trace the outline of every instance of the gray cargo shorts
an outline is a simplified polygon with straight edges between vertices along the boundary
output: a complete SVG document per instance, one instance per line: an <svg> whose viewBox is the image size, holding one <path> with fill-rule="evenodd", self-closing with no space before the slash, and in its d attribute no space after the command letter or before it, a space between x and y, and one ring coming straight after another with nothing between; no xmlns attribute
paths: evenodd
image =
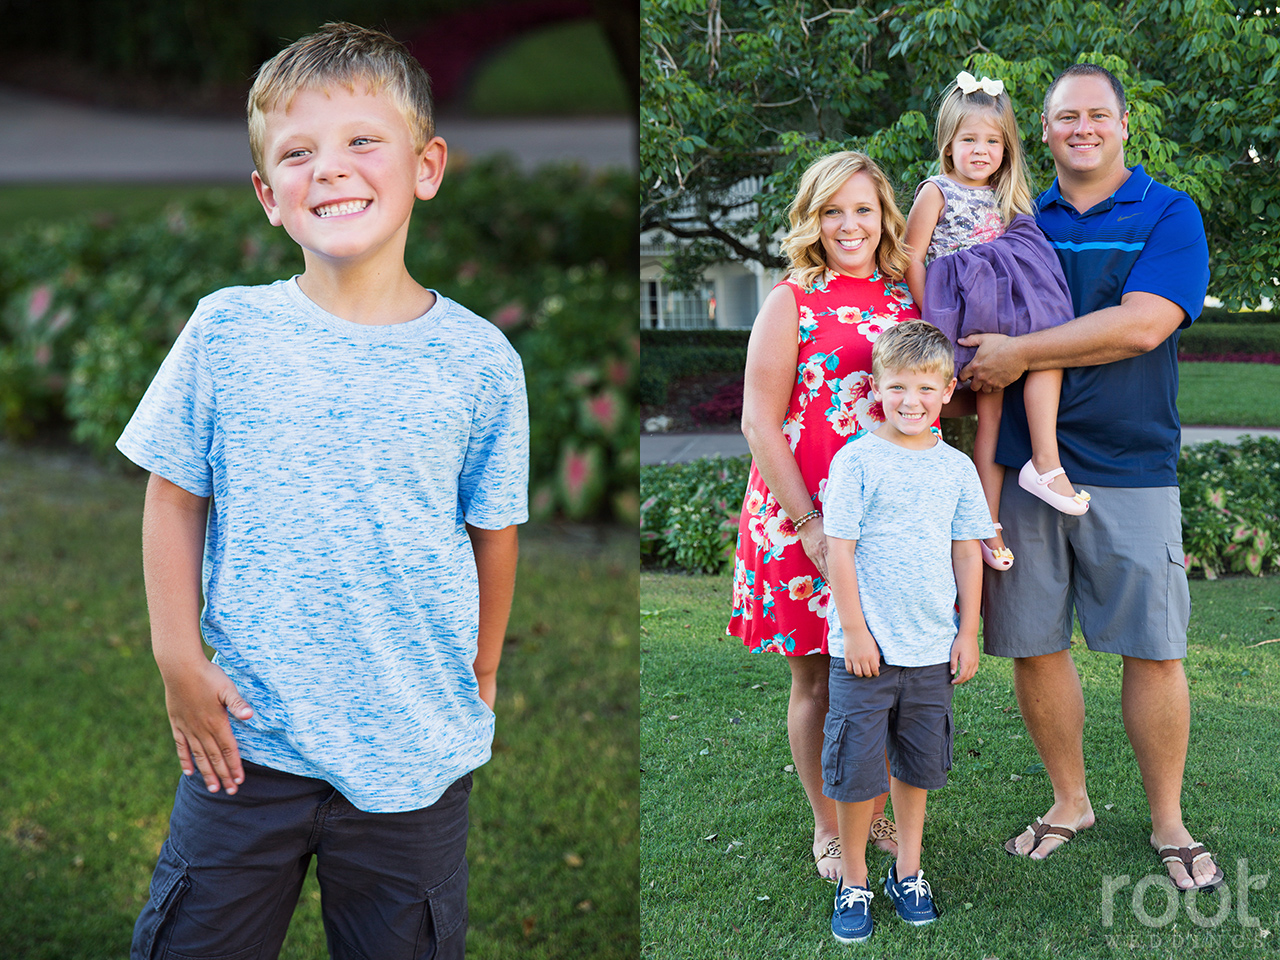
<svg viewBox="0 0 1280 960"><path fill-rule="evenodd" d="M1180 501L1178 487L1127 488L1084 486L1091 495L1090 510L1080 518L1061 513L1019 487L1016 471L1008 470L999 505L1005 543L1015 554L1014 566L1005 572L984 571L983 637L986 654L1028 658L1062 651L1070 647L1074 616L1078 618L1089 649L1149 660L1184 659L1190 604L1182 542Z"/></svg>

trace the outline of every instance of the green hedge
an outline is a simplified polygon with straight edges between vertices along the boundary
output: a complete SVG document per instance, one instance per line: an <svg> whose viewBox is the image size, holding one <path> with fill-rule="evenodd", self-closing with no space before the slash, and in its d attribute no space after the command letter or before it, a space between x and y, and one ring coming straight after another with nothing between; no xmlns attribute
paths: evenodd
<svg viewBox="0 0 1280 960"><path fill-rule="evenodd" d="M1178 465L1184 544L1188 570L1212 579L1223 573L1263 574L1280 570L1280 439L1262 437L1245 439L1237 445L1212 442L1184 448ZM651 567L680 569L700 573L719 573L730 565L751 458L707 458L683 464L645 465L641 471L641 561Z"/></svg>
<svg viewBox="0 0 1280 960"><path fill-rule="evenodd" d="M668 402L668 386L673 380L706 372L739 371L745 367L746 349L749 331L735 330L641 330L641 362L638 397L639 403L660 406ZM1280 315L1265 313L1235 314L1207 310L1204 316L1181 334L1179 349L1182 354L1195 355L1280 353L1280 324L1269 320ZM1245 322L1243 318L1253 318L1253 322Z"/></svg>
<svg viewBox="0 0 1280 960"><path fill-rule="evenodd" d="M643 329L641 333L641 344L644 351L656 349L702 347L737 348L745 351L750 335L750 329L699 329L665 330Z"/></svg>
<svg viewBox="0 0 1280 960"><path fill-rule="evenodd" d="M635 331L634 213L636 189L632 178L620 172L592 176L568 167L523 174L503 160L451 171L437 199L418 205L405 258L412 275L499 324L524 359L531 409L532 506L536 516L564 515L574 519L638 519L638 429L634 393L639 346ZM301 253L282 231L271 227L248 189L242 201L201 200L129 223L74 222L21 229L0 243L0 433L19 440L70 422L73 437L107 460L122 461L113 444L199 297L226 285L269 282L301 271Z"/></svg>
<svg viewBox="0 0 1280 960"><path fill-rule="evenodd" d="M672 380L709 372L740 372L745 368L746 347L731 346L650 347L645 344L642 348L639 393L639 402L643 404L661 405L666 403L668 387Z"/></svg>
<svg viewBox="0 0 1280 960"><path fill-rule="evenodd" d="M1256 354L1280 352L1280 324L1264 323L1202 323L1198 321L1189 328L1183 331L1179 343L1179 352L1192 355L1237 353Z"/></svg>
<svg viewBox="0 0 1280 960"><path fill-rule="evenodd" d="M1205 307L1195 324L1269 324L1280 323L1280 310L1262 311L1233 312L1221 307Z"/></svg>

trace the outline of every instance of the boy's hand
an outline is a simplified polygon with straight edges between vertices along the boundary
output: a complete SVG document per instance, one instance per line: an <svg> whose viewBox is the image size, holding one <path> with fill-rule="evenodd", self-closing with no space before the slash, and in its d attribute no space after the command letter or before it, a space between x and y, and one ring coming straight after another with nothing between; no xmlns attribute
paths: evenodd
<svg viewBox="0 0 1280 960"><path fill-rule="evenodd" d="M952 684L957 685L966 682L976 674L979 658L979 649L976 636L965 636L959 635L953 643L950 662L951 672L953 676Z"/></svg>
<svg viewBox="0 0 1280 960"><path fill-rule="evenodd" d="M864 631L846 631L846 646L845 665L848 672L860 677L870 677L879 675L880 652L871 634Z"/></svg>
<svg viewBox="0 0 1280 960"><path fill-rule="evenodd" d="M477 674L478 687L480 699L488 706L491 711L495 709L496 695L496 671L485 675Z"/></svg>
<svg viewBox="0 0 1280 960"><path fill-rule="evenodd" d="M182 669L162 670L166 691L166 706L181 767L185 775L191 775L198 769L209 791L216 792L220 785L232 796L245 778L235 738L227 715L228 711L243 722L253 716L253 709L240 695L234 684L217 665L201 657Z"/></svg>

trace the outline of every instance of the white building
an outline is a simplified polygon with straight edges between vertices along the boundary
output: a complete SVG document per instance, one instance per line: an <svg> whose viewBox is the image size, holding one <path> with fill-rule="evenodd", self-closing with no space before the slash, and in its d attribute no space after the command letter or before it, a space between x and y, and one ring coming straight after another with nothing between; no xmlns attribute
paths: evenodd
<svg viewBox="0 0 1280 960"><path fill-rule="evenodd" d="M724 262L713 265L704 272L702 285L694 291L674 291L663 280L663 262L681 241L664 231L655 229L642 233L640 239L641 323L642 329L695 329L700 328L749 329L766 295L783 276L784 271L768 269L756 263ZM753 197L762 183L759 179L743 180L733 192ZM739 217L756 217L758 208L750 203L737 213Z"/></svg>

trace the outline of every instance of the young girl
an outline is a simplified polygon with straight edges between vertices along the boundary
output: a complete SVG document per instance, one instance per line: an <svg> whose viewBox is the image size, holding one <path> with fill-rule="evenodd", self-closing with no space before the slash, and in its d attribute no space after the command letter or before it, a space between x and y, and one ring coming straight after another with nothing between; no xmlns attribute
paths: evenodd
<svg viewBox="0 0 1280 960"><path fill-rule="evenodd" d="M1074 316L1070 295L1057 256L1032 219L1032 204L1015 116L1002 82L961 72L943 95L935 128L942 173L921 183L906 225L912 260L906 279L923 318L943 330L953 342L973 333L998 333L1017 336L1065 322ZM1059 460L1056 427L1062 370L1038 370L1026 374L1024 396L1033 454L1019 473L1019 485L1064 513L1080 515L1087 511L1089 494L1072 489ZM1014 559L1000 535L999 500L1004 470L994 459L1003 401L1002 392L977 393L978 425L974 456L997 535L982 544L984 560L996 570L1009 569ZM974 356L975 348L956 345L956 373Z"/></svg>

